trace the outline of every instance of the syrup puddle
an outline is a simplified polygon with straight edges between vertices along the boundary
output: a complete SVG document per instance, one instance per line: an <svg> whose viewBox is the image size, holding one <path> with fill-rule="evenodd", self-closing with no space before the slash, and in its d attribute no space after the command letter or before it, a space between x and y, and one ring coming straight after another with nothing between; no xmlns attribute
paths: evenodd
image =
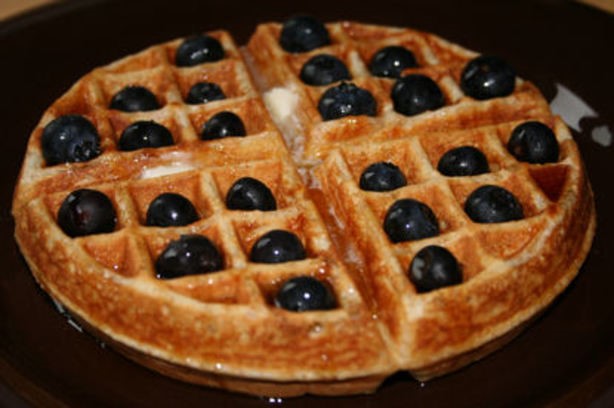
<svg viewBox="0 0 614 408"><path fill-rule="evenodd" d="M592 141L600 145L606 147L610 147L614 141L614 137L611 129L605 124L596 126L592 126L592 129L582 129L580 123L583 118L600 118L599 114L579 96L560 83L555 83L557 92L550 104L553 113L561 116L568 126L578 132L582 131L590 133Z"/></svg>

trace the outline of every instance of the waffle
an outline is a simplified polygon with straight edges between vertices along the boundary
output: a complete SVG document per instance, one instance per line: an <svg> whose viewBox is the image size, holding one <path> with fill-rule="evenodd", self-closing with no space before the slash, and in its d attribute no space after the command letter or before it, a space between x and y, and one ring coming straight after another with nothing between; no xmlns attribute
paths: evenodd
<svg viewBox="0 0 614 408"><path fill-rule="evenodd" d="M512 95L479 102L463 94L458 82L464 65L478 55L433 35L412 30L346 22L326 24L332 44L306 53L287 53L279 46L280 23L260 24L246 46L240 49L225 30L206 33L222 43L224 59L182 68L173 63L183 38L155 46L84 75L46 111L30 137L13 201L17 241L35 278L80 324L130 358L167 375L190 382L257 395L292 396L304 394L339 395L372 392L390 375L403 369L422 381L458 369L502 346L539 314L574 279L589 249L595 229L594 203L578 149L563 121L552 115L541 93L529 82L518 78ZM444 92L445 107L410 117L395 113L389 97L393 79L371 77L366 65L377 49L390 44L408 46L415 54L421 68L407 69L433 78ZM372 92L377 102L377 114L322 121L316 103L329 86L307 86L299 78L300 67L311 56L324 52L338 56L349 67L351 81ZM63 115L81 115L93 123L100 136L100 155L88 161L48 165L42 154L41 139L46 126ZM156 260L171 241L190 234L204 235L220 249L224 268L215 272L170 279L156 278ZM78 189L94 189L110 198L118 220L111 232L70 238L58 224L58 211L69 194ZM440 232L436 237L392 244L381 227L388 207L400 198L413 198L428 205L437 218ZM407 267L418 251L428 245L443 246L453 253L462 268L462 283L420 294L407 276ZM559 161L548 165L518 162L505 148L513 128L528 120L538 120L553 129L560 148ZM473 223L462 208L470 192L486 184L504 187L518 198L524 210L523 220L494 224ZM336 305L331 310L296 313L277 307L274 299L284 282L299 276L312 276L333 290ZM252 263L249 254L260 236L277 229L294 232L305 248L306 259L274 264ZM184 226L160 227L146 225L147 209L154 198L163 193L179 193L194 204L199 220ZM224 199L234 182L244 177L256 178L269 187L278 204L275 211L228 210ZM489 161L490 173L468 177L446 177L437 171L437 162L448 149L461 145L479 146ZM118 145L121 134L133 122L154 120L172 133L173 145L120 152ZM391 161L404 171L408 185L386 193L360 190L359 175L371 162ZM146 86L155 96L161 108L143 112L123 112L109 107L114 95L125 86ZM246 136L203 141L198 135L206 121L221 111L235 112L245 124ZM185 103L191 85L204 80L219 84L227 98L197 105Z"/></svg>

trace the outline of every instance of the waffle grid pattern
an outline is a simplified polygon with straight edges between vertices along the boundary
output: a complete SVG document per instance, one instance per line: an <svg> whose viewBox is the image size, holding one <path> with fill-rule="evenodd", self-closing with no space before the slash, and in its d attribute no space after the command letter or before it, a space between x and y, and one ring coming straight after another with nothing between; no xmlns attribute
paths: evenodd
<svg viewBox="0 0 614 408"><path fill-rule="evenodd" d="M535 99L527 105L526 97L533 98L538 91L521 79L517 79L516 91L511 96L494 101L482 102L465 96L459 85L461 72L465 64L477 54L450 43L438 37L409 29L393 28L344 22L327 24L332 44L306 53L294 54L285 52L277 42L282 27L278 24L267 24L259 27L247 46L253 64L263 80L257 82L266 91L282 86L297 95L297 107L290 118L272 114L277 124L288 136L291 145L298 142L300 155L295 159L306 165L317 163L336 145L351 144L370 138L382 128L399 126L424 131L433 131L445 129L461 129L470 123L476 125L476 110L498 111L503 103L509 111L498 115L509 117L494 118L486 114L481 116L486 121L483 125L494 124L500 120L514 120L534 114L548 114L547 103L535 105ZM435 80L444 95L446 105L435 112L426 112L412 117L395 112L390 95L395 79L376 77L371 74L368 68L369 61L378 50L387 45L403 45L415 54L419 67L404 69L403 74L423 74ZM309 58L321 54L331 54L345 63L352 77L347 81L370 91L377 102L377 113L375 117L355 116L329 121L323 121L317 109L318 102L325 91L339 82L323 86L312 86L304 84L300 78L301 67ZM265 96L265 100L269 106L274 106L276 102Z"/></svg>
<svg viewBox="0 0 614 408"><path fill-rule="evenodd" d="M190 145L201 141L199 135L205 121L219 111L228 110L238 113L245 125L248 136L277 130L270 119L262 102L255 89L237 48L229 34L223 31L207 33L219 40L225 51L225 59L193 67L178 67L173 64L175 51L182 40L176 40L163 45L152 47L133 56L122 59L106 67L95 70L77 83L46 112L31 138L26 166L31 171L23 175L27 178L35 176L42 179L64 171L62 166L45 167L40 147L40 138L45 125L57 117L67 114L80 114L92 121L100 134L102 151L126 167L137 156L143 156L142 152L121 152L115 155L117 142L126 126L139 120L153 120L167 127L171 132L176 146ZM126 86L143 86L155 94L161 108L153 111L137 112L125 112L109 109L111 97ZM191 86L200 81L216 82L226 95L226 99L202 104L188 104L184 101ZM108 158L101 157L88 163L73 163L74 167L92 167Z"/></svg>
<svg viewBox="0 0 614 408"><path fill-rule="evenodd" d="M463 210L464 201L470 192L481 185L492 184L506 188L519 198L524 209L525 219L514 223L518 230L527 229L525 223L530 223L554 203L547 197L554 192L544 192L531 176L527 165L517 162L505 149L499 134L510 132L517 123L507 123L501 125L447 134L448 140L428 135L424 137L411 137L378 144L352 146L333 151L316 174L322 179L330 181L324 184L326 193L336 197L338 188L344 192L337 202L340 207L346 207L343 203L352 202L353 211L362 211L364 217L370 219L369 226L377 226L375 230L384 234L381 227L386 211L394 201L404 198L413 198L423 202L433 209L439 220L442 240L447 233L456 236L482 236L481 230L509 229L510 224L502 225L479 224L472 222ZM450 148L471 145L485 152L492 170L485 175L460 177L445 177L436 170L437 159ZM398 166L409 181L407 186L388 192L370 192L361 190L358 181L363 170L371 164L379 161L390 162ZM421 247L439 238L434 238L411 244L396 244L388 246L396 253L413 254ZM376 233L371 228L364 232L365 242ZM553 167L566 167L564 155L559 163L547 165ZM491 253L496 257L506 258L514 254ZM562 147L565 136L558 136ZM347 213L347 207L338 213ZM388 241L384 238L375 241Z"/></svg>
<svg viewBox="0 0 614 408"><path fill-rule="evenodd" d="M407 344L411 344L413 332L402 326L416 319L416 303L463 295L468 283L482 274L491 275L509 271L523 250L527 254L542 245L535 244L539 234L554 224L552 211L559 205L558 200L569 182L565 177L541 179L540 174L570 174L576 162L571 136L560 119L544 118L543 122L552 127L561 148L560 160L556 163L537 165L518 162L507 150L505 146L512 131L521 121L438 134L409 134L377 143L373 142L341 147L330 152L323 164L314 170L326 196L330 197L341 229L347 229L363 255L366 276L387 327L391 341L397 344L402 359L413 359L412 355L405 355ZM409 265L417 252L427 245L442 245L455 255L462 269L463 284L419 294L408 278ZM395 200L411 198L430 206L439 221L440 234L434 237L392 244L383 228L385 214ZM514 194L523 206L524 216L522 220L498 224L481 224L473 222L463 210L468 195L477 188L487 184L501 186ZM491 171L479 176L447 177L436 171L438 160L449 149L467 145L476 147L486 154ZM388 192L373 192L361 190L358 183L361 174L371 163L388 162L400 167L409 183L405 186Z"/></svg>
<svg viewBox="0 0 614 408"><path fill-rule="evenodd" d="M31 142L28 166L24 170L24 178L33 180L20 195L33 198L43 192L44 207L54 221L61 203L69 193L77 188L92 188L104 192L112 201L118 215L118 226L114 232L74 239L94 261L125 278L133 280L155 280L154 260L169 242L183 234L199 233L208 237L220 248L225 260L225 270L203 276L187 277L159 282L176 293L199 301L205 306L214 303L229 305L237 304L273 308L273 298L282 283L293 276L310 275L328 283L337 295L338 308L328 313L331 320L347 319L345 308L353 313L362 308L362 303L344 268L337 260L325 227L314 205L306 198L303 185L282 141L251 81L234 42L225 31L208 33L218 39L225 49L226 56L222 61L184 68L173 65L175 51L182 39L152 47L138 54L94 71L78 83L48 111L35 131ZM67 114L80 114L92 120L101 135L103 155L87 163L73 163L74 171L67 175L63 166L44 166L39 142L43 127L54 118ZM308 259L281 265L254 264L249 261L249 252L256 239L272 229L286 229L298 235L306 248ZM145 213L151 200L163 192L176 192L191 200L202 219L186 227L159 228L144 226ZM225 194L235 180L246 176L257 178L270 188L277 200L278 210L271 212L229 211L225 205ZM129 152L117 151L116 144L124 128L139 120L154 120L171 130L175 146ZM244 120L248 135L243 138L229 138L208 142L201 141L198 134L205 120L221 110L232 110ZM129 113L108 109L111 97L125 86L142 85L157 95L161 108L153 111ZM228 98L199 105L188 105L184 100L190 85L203 80L218 83Z"/></svg>
<svg viewBox="0 0 614 408"><path fill-rule="evenodd" d="M138 167L127 174L121 174L122 180L116 180L112 174L105 182L85 180L78 185L103 191L114 203L118 216L118 226L113 233L85 237L76 239L96 261L121 275L136 279L154 279L153 262L169 241L187 233L202 233L218 245L225 258L226 270L205 276L181 278L168 283L169 288L205 302L212 302L272 305L272 298L279 285L292 276L315 275L343 292L352 284L342 276L343 268L333 262L334 256L330 241L315 208L306 198L303 186L294 167L289 161L280 135L273 131L266 131L244 138L231 138L216 142L195 142L208 145L205 151L196 145L191 153L180 152L180 157L189 164L184 167L175 167L172 161L177 158L175 147L155 149L161 154L148 161L145 169ZM306 248L309 259L282 266L258 266L248 261L250 249L257 238L273 229L287 229L298 235ZM202 219L186 227L160 228L143 226L148 205L158 194L173 191L191 199ZM255 177L265 183L277 198L278 210L269 213L226 210L225 193L239 177ZM49 192L45 204L53 218L70 190ZM126 117L126 123L145 117L151 120L151 115L112 112L108 115ZM212 151L223 150L240 154L236 158L223 157L214 158L206 157ZM241 283L245 286L233 288L234 296L226 295L212 281L221 281L220 288ZM138 153L117 152L119 163L130 162ZM143 253L150 255L144 259L133 259ZM94 164L96 175L103 166ZM143 241L148 251L142 251ZM161 176L155 173L161 168ZM258 287L258 292L249 287ZM238 273L242 278L236 279Z"/></svg>
<svg viewBox="0 0 614 408"><path fill-rule="evenodd" d="M88 252L107 267L125 276L135 276L140 275L153 277L152 262L145 260L133 265L122 263L123 251L109 253L103 249L108 246L115 248L124 246L108 243L116 241L129 241L132 234L146 240L154 260L168 241L182 234L203 232L222 248L229 269L247 268L249 250L257 237L272 229L279 228L289 229L303 238L308 252L314 256L330 250L326 234L316 214L306 201L303 189L292 166L280 158L251 161L249 157L243 156L244 163L239 163L230 170L222 167L204 167L166 176L87 186L103 192L114 202L118 216L118 226L114 233L77 238L76 241L88 248ZM167 192L178 193L189 199L196 207L202 219L185 227L161 228L144 226L144 219L149 203L158 195ZM232 183L242 177L257 177L268 185L278 199L278 210L268 213L254 213L227 210L225 206L225 195ZM48 196L46 204L50 214L55 217L61 203L71 191L61 191ZM279 149L283 148L280 141Z"/></svg>
<svg viewBox="0 0 614 408"><path fill-rule="evenodd" d="M280 24L261 24L247 46L240 50L226 31L207 32L220 41L227 55L223 60L185 69L172 64L181 39L155 46L88 74L47 110L30 139L13 208L18 224L18 237L36 278L64 303L120 343L178 366L150 365L159 370L192 381L255 393L267 389L278 395L296 395L309 391L333 394L372 390L388 375L400 369L423 369L480 346L502 332L478 333L478 344L462 343L474 334L455 320L458 332L439 334L456 297L468 299L476 282L513 269L518 256L572 209L560 207L562 196L582 181L577 149L563 122L551 116L546 102L532 84L519 79L513 95L480 103L464 96L458 85L461 68L475 54L432 35L411 30L346 23L327 24L333 45L302 54L285 54L278 45ZM405 73L422 73L434 79L445 93L446 107L409 118L394 112L389 95L394 79L371 77L366 64L379 48L392 44L410 47L421 66ZM323 53L334 54L347 64L354 83L371 91L379 104L376 117L349 117L323 123L316 108L320 95L330 86L304 86L297 75L302 65L310 56ZM88 162L45 167L40 144L43 129L51 120L65 114L81 114L93 122L101 137L102 155ZM115 232L72 239L63 234L54 219L65 196L79 188L98 189L111 198L119 218ZM225 260L222 272L164 280L155 278L155 260L171 240L192 232L204 235L216 243ZM418 295L405 271L417 251L429 244L443 245L456 255L463 268L464 284ZM413 242L391 244L382 228L383 217L393 201L410 197L426 203L438 217L441 235ZM513 127L527 119L540 120L555 130L561 152L558 163L537 166L517 162L504 147ZM524 206L525 220L497 225L473 224L462 208L469 193L482 184L497 184L511 191ZM291 313L274 307L273 298L285 279L307 274L326 282L334 291L338 307L327 312ZM274 265L249 262L249 253L255 240L272 229L288 229L300 237L308 255L306 260ZM143 226L148 205L158 194L176 191L195 205L201 220L184 227L163 228ZM228 211L224 195L237 179L247 176L259 179L271 189L279 209L269 212ZM451 148L463 145L477 146L487 157L491 171L478 177L444 178L436 169L439 158ZM116 146L124 128L138 120L154 120L170 129L175 145L122 153ZM364 192L357 185L361 173L370 163L391 161L402 169L409 185L387 193ZM247 136L202 142L198 133L208 118L225 109L236 112L246 126ZM162 108L153 111L129 113L108 109L111 99L122 87L143 85L155 94ZM202 80L218 83L228 98L196 106L184 102L190 86ZM294 95L285 109L291 116L277 115L272 90L282 87ZM475 304L488 301L488 293L500 290L487 287L475 295ZM97 288L109 284L110 292L98 295ZM130 307L131 295L139 299L139 307ZM136 328L131 323L152 319ZM354 244L362 255L357 261ZM50 272L38 266L51 264ZM50 225L48 232L37 225Z"/></svg>

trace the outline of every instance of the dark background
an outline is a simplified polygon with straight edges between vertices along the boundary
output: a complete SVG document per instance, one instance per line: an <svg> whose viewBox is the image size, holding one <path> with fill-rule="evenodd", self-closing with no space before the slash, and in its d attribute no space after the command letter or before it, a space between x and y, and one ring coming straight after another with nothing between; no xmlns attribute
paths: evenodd
<svg viewBox="0 0 614 408"><path fill-rule="evenodd" d="M614 130L613 77L614 16L576 3L559 1L383 1L314 0L299 3L286 0L246 1L220 1L154 0L150 1L67 1L0 23L0 233L3 239L0 273L0 406L119 406L142 407L173 406L323 406L346 407L407 406L426 407L445 406L571 406L614 407L614 315L613 220L614 194L612 190L614 146L604 147L591 140L590 131L599 125ZM507 347L466 369L422 385L402 373L392 377L374 395L339 398L306 397L274 401L188 385L161 376L131 362L71 327L34 283L13 239L13 223L10 212L12 192L29 134L46 107L87 71L156 43L202 31L221 28L229 30L239 44L244 44L258 23L283 19L298 13L309 13L325 21L346 19L378 24L406 26L433 32L456 43L484 53L500 55L513 64L521 76L533 81L551 98L557 81L579 95L600 115L581 122L582 131L575 134L595 190L599 223L595 243L579 276L537 322Z"/></svg>

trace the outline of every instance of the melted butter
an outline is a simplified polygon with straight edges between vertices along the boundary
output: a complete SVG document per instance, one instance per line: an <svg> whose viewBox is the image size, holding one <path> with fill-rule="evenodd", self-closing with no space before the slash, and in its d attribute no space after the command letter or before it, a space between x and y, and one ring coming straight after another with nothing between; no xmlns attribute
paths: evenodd
<svg viewBox="0 0 614 408"><path fill-rule="evenodd" d="M183 172L193 170L195 167L189 164L179 163L180 164L175 164L159 166L150 168L144 168L140 175L140 179L147 179L161 177L169 175Z"/></svg>
<svg viewBox="0 0 614 408"><path fill-rule="evenodd" d="M299 101L298 95L290 89L282 87L276 87L265 93L263 97L267 106L275 117L282 121L291 116L294 112Z"/></svg>

